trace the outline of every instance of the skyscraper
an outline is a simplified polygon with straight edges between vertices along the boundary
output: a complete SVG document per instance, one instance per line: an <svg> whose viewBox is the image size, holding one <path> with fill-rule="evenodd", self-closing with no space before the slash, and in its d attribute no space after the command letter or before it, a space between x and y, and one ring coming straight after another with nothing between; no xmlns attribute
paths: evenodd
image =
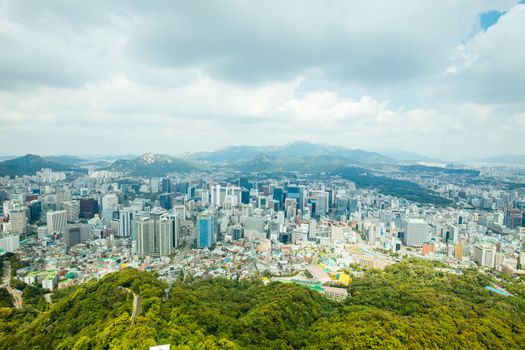
<svg viewBox="0 0 525 350"><path fill-rule="evenodd" d="M218 230L217 219L212 212L205 212L198 216L197 223L197 247L200 248L210 247L216 243Z"/></svg>
<svg viewBox="0 0 525 350"><path fill-rule="evenodd" d="M151 254L155 252L155 221L150 219L149 217L142 217L137 220L137 236L136 240L137 244L137 254L141 257Z"/></svg>
<svg viewBox="0 0 525 350"><path fill-rule="evenodd" d="M288 185L287 188L287 198L292 198L296 199L297 203L297 209L302 210L304 209L305 202L304 199L304 194L305 190L303 185Z"/></svg>
<svg viewBox="0 0 525 350"><path fill-rule="evenodd" d="M119 213L119 236L122 237L130 237L131 233L131 227L133 218L134 220L134 215L132 211L131 210L126 208L126 209L121 210Z"/></svg>
<svg viewBox="0 0 525 350"><path fill-rule="evenodd" d="M160 219L156 222L158 235L157 236L156 244L160 256L168 256L172 253L174 233L174 227L175 223L169 215L163 214Z"/></svg>

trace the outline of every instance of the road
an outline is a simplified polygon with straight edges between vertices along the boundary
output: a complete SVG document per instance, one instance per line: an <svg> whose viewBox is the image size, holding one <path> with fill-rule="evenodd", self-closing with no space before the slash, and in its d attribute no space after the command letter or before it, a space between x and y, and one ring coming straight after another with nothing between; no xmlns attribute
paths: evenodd
<svg viewBox="0 0 525 350"><path fill-rule="evenodd" d="M22 292L18 290L13 288L10 286L11 272L11 268L12 267L8 266L4 268L3 283L4 286L11 295L13 299L15 308L18 309L22 309L23 303Z"/></svg>
<svg viewBox="0 0 525 350"><path fill-rule="evenodd" d="M52 297L51 299L52 293L46 293L45 295L44 293L44 298L47 303L52 304Z"/></svg>
<svg viewBox="0 0 525 350"><path fill-rule="evenodd" d="M140 315L141 311L141 296L137 294L136 294L128 288L124 287L118 287L121 289L125 290L133 295L133 308L131 318L131 324L135 323L136 318Z"/></svg>

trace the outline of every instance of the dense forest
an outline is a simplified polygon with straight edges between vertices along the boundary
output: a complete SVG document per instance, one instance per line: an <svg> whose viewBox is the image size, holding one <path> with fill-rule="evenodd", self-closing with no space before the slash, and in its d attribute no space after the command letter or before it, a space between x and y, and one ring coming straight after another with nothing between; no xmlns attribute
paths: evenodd
<svg viewBox="0 0 525 350"><path fill-rule="evenodd" d="M309 289L291 284L272 283L265 285L258 281L233 281L220 279L177 282L169 288L152 273L126 269L80 286L54 292L52 305L42 308L38 301L28 302L22 310L0 306L0 349L146 349L152 345L170 343L174 349L484 349L522 349L525 342L525 289L522 281L507 278L506 282L500 281L513 295L504 297L486 290L485 286L495 282L491 278L469 269L458 275L443 270L433 263L416 260L404 260L381 271L369 270L361 277L355 278L349 288L351 297L342 302L334 302ZM133 318L134 294L139 295L140 313Z"/></svg>

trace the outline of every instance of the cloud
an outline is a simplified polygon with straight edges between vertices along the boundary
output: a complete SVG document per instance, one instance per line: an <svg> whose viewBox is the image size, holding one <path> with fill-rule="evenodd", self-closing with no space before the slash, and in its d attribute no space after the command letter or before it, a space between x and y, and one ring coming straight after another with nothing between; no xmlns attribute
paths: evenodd
<svg viewBox="0 0 525 350"><path fill-rule="evenodd" d="M231 1L159 1L153 6L145 2L97 1L86 3L0 0L0 139L6 153L36 152L64 153L64 147L74 153L105 152L172 152L211 149L231 144L258 144L283 143L299 139L364 148L399 147L443 157L503 152L509 147L524 149L522 114L525 102L525 50L519 45L525 35L525 6L511 1L452 0L436 1L404 0L398 2L384 1L289 1L282 3ZM505 12L485 32L480 15L489 11ZM497 140L490 145L481 141L486 139Z"/></svg>

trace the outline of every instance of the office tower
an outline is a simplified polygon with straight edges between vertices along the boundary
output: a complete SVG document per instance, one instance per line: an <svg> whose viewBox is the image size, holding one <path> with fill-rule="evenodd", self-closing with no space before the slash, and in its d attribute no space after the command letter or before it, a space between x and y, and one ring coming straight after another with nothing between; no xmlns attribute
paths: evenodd
<svg viewBox="0 0 525 350"><path fill-rule="evenodd" d="M349 206L349 198L346 196L337 196L335 202L336 210L336 214L341 217L347 215Z"/></svg>
<svg viewBox="0 0 525 350"><path fill-rule="evenodd" d="M218 229L217 220L215 216L212 212L204 212L197 218L197 247L200 248L210 247L215 244L217 239Z"/></svg>
<svg viewBox="0 0 525 350"><path fill-rule="evenodd" d="M257 238L261 239L265 239L267 235L265 226L266 226L264 217L260 216L248 216L243 219L244 228L246 238L253 239Z"/></svg>
<svg viewBox="0 0 525 350"><path fill-rule="evenodd" d="M42 212L42 205L41 201L37 200L32 200L29 205L30 221L34 222L40 220Z"/></svg>
<svg viewBox="0 0 525 350"><path fill-rule="evenodd" d="M151 178L150 181L150 192L153 193L158 193L159 191L159 180L155 178Z"/></svg>
<svg viewBox="0 0 525 350"><path fill-rule="evenodd" d="M305 195L304 197L305 190L303 185L288 185L287 188L287 193L286 197L295 199L297 202L297 209L301 210L301 212L304 208L305 202Z"/></svg>
<svg viewBox="0 0 525 350"><path fill-rule="evenodd" d="M67 221L70 222L74 222L78 221L80 213L80 205L79 201L73 200L74 201L63 202L62 205L63 209L67 211Z"/></svg>
<svg viewBox="0 0 525 350"><path fill-rule="evenodd" d="M495 267L495 263L496 251L493 245L479 244L474 247L474 261L479 264L477 265L490 267L492 268Z"/></svg>
<svg viewBox="0 0 525 350"><path fill-rule="evenodd" d="M137 245L137 254L141 257L151 254L155 252L155 221L147 217L139 217L136 223L137 231L137 235L136 239Z"/></svg>
<svg viewBox="0 0 525 350"><path fill-rule="evenodd" d="M130 209L126 208L119 212L119 234L117 234L121 237L130 237L131 235L132 220L134 219L134 214Z"/></svg>
<svg viewBox="0 0 525 350"><path fill-rule="evenodd" d="M86 219L90 219L94 217L94 215L98 213L98 205L97 201L93 198L80 198L80 218Z"/></svg>
<svg viewBox="0 0 525 350"><path fill-rule="evenodd" d="M101 204L102 208L101 212L101 216L106 222L110 222L113 218L113 213L117 211L119 201L119 197L115 194L110 193L112 194L106 194L106 195L102 197Z"/></svg>
<svg viewBox="0 0 525 350"><path fill-rule="evenodd" d="M68 218L68 214L66 210L61 210L59 211L55 211L49 212L46 214L47 220L47 225L48 231L50 234L56 232L64 232L64 230L67 224Z"/></svg>
<svg viewBox="0 0 525 350"><path fill-rule="evenodd" d="M24 207L18 207L18 206L14 208L9 210L9 222L11 225L11 232L16 235L25 235L27 232L27 216L26 211Z"/></svg>
<svg viewBox="0 0 525 350"><path fill-rule="evenodd" d="M328 211L328 194L326 191L322 190L314 190L316 191L311 191L310 196L311 199L313 216L318 217L322 217L326 215Z"/></svg>
<svg viewBox="0 0 525 350"><path fill-rule="evenodd" d="M236 224L238 225L233 226L231 230L232 239L234 240L238 240L243 238L244 236L244 228L240 225Z"/></svg>
<svg viewBox="0 0 525 350"><path fill-rule="evenodd" d="M184 219L179 216L180 215L174 214L166 214L167 218L172 222L172 240L171 238L172 246L172 251L177 248L179 244L182 227L181 223Z"/></svg>
<svg viewBox="0 0 525 350"><path fill-rule="evenodd" d="M173 223L167 215L163 215L157 222L158 241L156 243L157 248L158 246L158 251L160 256L169 256L173 247Z"/></svg>
<svg viewBox="0 0 525 350"><path fill-rule="evenodd" d="M239 187L247 189L248 191L254 188L253 183L248 180L248 178L244 177L240 177L239 182Z"/></svg>
<svg viewBox="0 0 525 350"><path fill-rule="evenodd" d="M164 193L159 196L159 202L161 207L167 210L170 210L172 207L172 195L168 193Z"/></svg>
<svg viewBox="0 0 525 350"><path fill-rule="evenodd" d="M158 229L157 230L158 234L157 235L156 248L161 256L166 256L170 255L177 246L179 238L180 232L180 224L178 219L176 215L172 214L163 214L157 222Z"/></svg>
<svg viewBox="0 0 525 350"><path fill-rule="evenodd" d="M459 231L457 227L452 225L451 225L444 231L443 236L443 241L444 243L448 243L455 244L459 239Z"/></svg>
<svg viewBox="0 0 525 350"><path fill-rule="evenodd" d="M519 209L507 209L505 216L504 223L508 228L515 229L522 226L523 216L523 211Z"/></svg>
<svg viewBox="0 0 525 350"><path fill-rule="evenodd" d="M275 187L273 193L273 199L277 201L278 203L278 210L283 210L284 206L284 191L283 187Z"/></svg>
<svg viewBox="0 0 525 350"><path fill-rule="evenodd" d="M73 246L89 239L89 228L87 225L79 224L70 224L65 227L64 233L64 243L67 248Z"/></svg>
<svg viewBox="0 0 525 350"><path fill-rule="evenodd" d="M175 192L178 194L184 194L184 195L188 193L189 183L187 182L178 182L175 186Z"/></svg>
<svg viewBox="0 0 525 350"><path fill-rule="evenodd" d="M163 178L162 181L161 185L162 187L162 192L167 193L171 193L172 191L171 179L169 178Z"/></svg>
<svg viewBox="0 0 525 350"><path fill-rule="evenodd" d="M422 219L409 219L406 223L406 228L403 240L403 243L408 246L416 246L420 247L424 242L428 241L428 224Z"/></svg>
<svg viewBox="0 0 525 350"><path fill-rule="evenodd" d="M244 204L249 204L250 202L250 190L243 188L241 191L241 203Z"/></svg>

